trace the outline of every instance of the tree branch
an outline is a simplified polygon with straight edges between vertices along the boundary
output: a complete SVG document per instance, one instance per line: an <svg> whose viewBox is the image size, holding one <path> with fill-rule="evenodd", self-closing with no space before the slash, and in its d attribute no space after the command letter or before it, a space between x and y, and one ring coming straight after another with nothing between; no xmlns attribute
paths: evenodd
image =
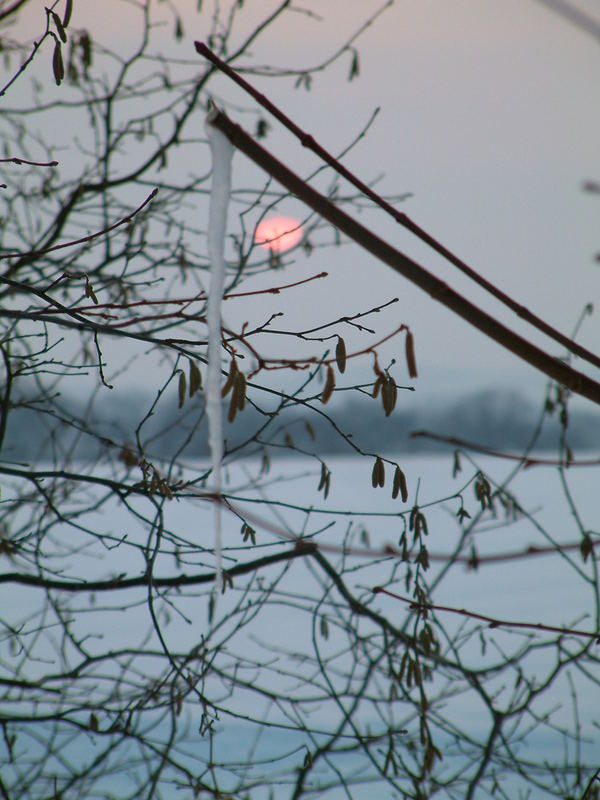
<svg viewBox="0 0 600 800"><path fill-rule="evenodd" d="M381 261L426 292L435 300L451 310L497 343L554 380L595 403L600 405L600 384L546 353L506 327L423 268L416 262L387 243L333 204L329 199L315 190L257 143L238 125L234 123L222 112L217 110L211 116L211 123L224 133L234 145L281 184L339 230Z"/></svg>
<svg viewBox="0 0 600 800"><path fill-rule="evenodd" d="M145 574L135 578L124 579L120 578L94 581L69 581L46 578L42 576L13 573L0 574L0 584L15 584L72 593L77 592L90 592L115 591L149 586L150 578ZM315 553L318 545L309 542L299 541L297 546L292 549L234 566L224 571L228 576L233 577L255 571L272 564L293 559ZM213 570L212 572L196 575L188 575L182 574L167 578L151 577L152 587L161 588L191 586L214 583L216 574Z"/></svg>
<svg viewBox="0 0 600 800"><path fill-rule="evenodd" d="M253 87L203 43L196 41L195 46L198 53L206 58L250 95L299 139L302 145L308 148L400 224L421 240L521 318L563 346L574 354L600 368L600 357L583 347L578 343L561 333L514 300L488 281L404 213L399 211L351 172L315 140L313 136L307 133L298 126L265 96Z"/></svg>
<svg viewBox="0 0 600 800"><path fill-rule="evenodd" d="M426 612L432 610L451 613L488 623L490 628L504 627L543 631L557 633L561 635L571 635L579 637L595 639L597 644L600 644L600 631L593 632L535 623L503 620L462 609L429 603L420 603L410 598L404 597L377 585L372 591L376 593L381 593L408 604L413 610Z"/></svg>

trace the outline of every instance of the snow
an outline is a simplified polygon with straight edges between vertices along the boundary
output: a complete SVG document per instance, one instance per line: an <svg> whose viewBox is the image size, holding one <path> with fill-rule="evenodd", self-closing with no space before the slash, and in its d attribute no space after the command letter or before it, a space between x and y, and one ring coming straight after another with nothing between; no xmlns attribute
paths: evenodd
<svg viewBox="0 0 600 800"><path fill-rule="evenodd" d="M208 232L208 251L211 277L207 308L208 334L208 367L206 383L206 402L214 493L219 498L222 488L223 431L222 424L221 375L221 308L225 277L225 263L224 254L227 216L231 187L231 167L233 148L227 137L211 124L210 112L204 122L213 160ZM222 580L221 505L217 500L214 505L215 547L216 569L215 590L220 588Z"/></svg>

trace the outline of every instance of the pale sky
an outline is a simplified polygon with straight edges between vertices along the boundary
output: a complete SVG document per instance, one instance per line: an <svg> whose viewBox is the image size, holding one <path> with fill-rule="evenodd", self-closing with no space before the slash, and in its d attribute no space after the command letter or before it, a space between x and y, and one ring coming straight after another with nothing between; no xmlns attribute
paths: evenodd
<svg viewBox="0 0 600 800"><path fill-rule="evenodd" d="M413 194L401 209L488 279L565 333L569 333L585 304L599 300L600 265L593 262L600 247L600 196L581 191L585 179L599 180L600 107L597 90L600 55L599 41L535 0L397 0L359 40L360 78L348 83L351 57L348 53L326 73L314 76L311 92L293 89L294 78L251 79L257 86L328 149L338 153L354 138L378 105L382 110L367 136L343 161L365 181L383 176L375 188L388 195ZM442 393L493 385L515 385L527 391L543 386L546 380L413 287L353 245L314 252L309 260L299 252L285 274L285 282L327 269L330 278L283 300L289 327L327 320L400 297L400 301L382 322L383 333L403 321L414 331L422 392ZM322 16L321 22L301 14L290 14L267 31L240 63L292 68L316 63L343 44L368 13L382 4L368 0L305 0L302 6ZM359 219L515 330L560 356L560 349L535 333L379 211L367 211ZM106 3L74 3L73 27L88 26L98 40L106 36L111 47L127 47L135 19L112 18ZM170 23L164 30L163 48L194 60L193 40L205 37L214 5L206 1L199 16L195 2L174 2L182 13L185 37L176 44ZM274 122L266 146L303 176L319 163ZM212 90L242 106L253 107L241 91L219 76ZM600 309L583 327L580 340L594 350L600 341ZM234 160L234 185L243 186L256 172L239 153ZM277 3L247 1L240 19L251 23ZM208 149L198 157L198 171L206 171L210 163ZM291 201L282 211L303 215L302 206ZM572 5L593 12L595 3L572 0ZM251 118L231 109L231 116L249 126ZM393 357L401 342L386 348L386 357ZM315 184L324 189L330 180L329 173ZM239 221L232 214L229 231L234 234ZM266 317L270 307L268 298L259 312Z"/></svg>
<svg viewBox="0 0 600 800"><path fill-rule="evenodd" d="M344 162L368 180L385 173L377 189L388 194L414 193L401 208L494 283L567 334L585 304L598 299L600 268L592 260L600 248L599 197L581 191L583 181L597 176L600 112L596 88L600 57L599 42L537 2L526 0L422 0L395 3L367 33L359 46L361 78L349 85L346 80L349 58L326 79L316 79L310 94L291 91L289 85L261 85L287 112L332 150L342 149L377 105L383 109L368 136ZM401 297L400 315L414 328L423 383L436 380L432 372L447 381L478 381L477 375L464 375L465 363L481 375L481 383L518 373L518 383L544 383L529 367L515 368L515 359L354 247L350 252L327 254L335 287L330 295L358 305L397 295ZM439 276L528 337L530 329L487 297L378 211L367 217L373 228ZM341 10L366 6L362 3L330 2L331 19L309 46L309 35L286 35L284 44L256 57L265 62L277 51L279 64L302 64L308 48L316 53L327 44L326 27L340 38L357 18ZM580 339L593 349L600 340L598 313L585 325ZM302 160L301 148L293 149L295 162ZM550 351L559 355L560 349L549 343Z"/></svg>

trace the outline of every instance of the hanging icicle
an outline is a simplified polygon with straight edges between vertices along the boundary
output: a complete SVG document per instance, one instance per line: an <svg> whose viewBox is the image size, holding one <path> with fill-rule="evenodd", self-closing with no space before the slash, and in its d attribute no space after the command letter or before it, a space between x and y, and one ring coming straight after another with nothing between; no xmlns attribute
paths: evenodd
<svg viewBox="0 0 600 800"><path fill-rule="evenodd" d="M225 277L225 266L224 251L228 209L231 187L231 167L233 148L227 137L211 124L211 111L206 118L205 127L212 154L212 173L208 233L208 249L211 277L207 308L208 330L208 367L206 385L206 402L214 493L219 499L222 489L222 469L223 447L221 385L221 307ZM222 580L221 503L217 500L214 505L215 547L216 568L215 589L220 590Z"/></svg>

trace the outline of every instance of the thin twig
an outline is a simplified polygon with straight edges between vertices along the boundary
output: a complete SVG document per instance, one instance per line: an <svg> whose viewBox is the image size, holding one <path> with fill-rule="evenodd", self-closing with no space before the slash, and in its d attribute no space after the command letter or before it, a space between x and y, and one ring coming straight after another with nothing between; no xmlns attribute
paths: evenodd
<svg viewBox="0 0 600 800"><path fill-rule="evenodd" d="M465 320L505 348L559 383L600 405L600 384L546 353L496 320L411 259L374 234L335 205L325 196L319 193L262 147L238 125L234 123L221 111L216 111L211 118L211 123L220 129L235 146L286 188L333 225L366 250Z"/></svg>
<svg viewBox="0 0 600 800"><path fill-rule="evenodd" d="M592 797L598 795L592 795L593 784L600 780L600 768L598 768L591 777L587 784L584 792L582 796L581 800L592 800Z"/></svg>
<svg viewBox="0 0 600 800"><path fill-rule="evenodd" d="M147 206L158 193L158 189L156 187L137 208L126 216L120 219L116 222L101 230L78 239L44 248L37 250L25 252L0 253L0 259L5 259L18 257L21 258L25 257L29 258L86 243L94 240L128 223Z"/></svg>
<svg viewBox="0 0 600 800"><path fill-rule="evenodd" d="M195 46L198 53L209 60L250 95L299 139L302 145L311 150L338 173L352 184L399 223L438 253L524 320L556 341L573 353L600 368L600 357L558 331L500 290L422 228L405 213L399 211L351 172L315 140L313 136L305 132L298 126L265 96L253 87L203 43L196 41Z"/></svg>
<svg viewBox="0 0 600 800"><path fill-rule="evenodd" d="M453 436L447 436L424 430L410 432L410 438L425 438L463 449L481 453L496 458L521 462L524 468L536 466L550 466L554 467L562 465L569 467L594 466L600 466L600 458L592 459L581 459L565 460L529 457L497 450Z"/></svg>
<svg viewBox="0 0 600 800"><path fill-rule="evenodd" d="M506 627L533 630L538 630L566 635L595 639L596 643L600 643L600 631L593 632L535 623L503 620L462 609L430 603L420 603L412 599L397 594L379 586L375 586L372 590L375 593L381 593L408 604L413 610L427 612L433 610L455 614L488 623L490 628Z"/></svg>
<svg viewBox="0 0 600 800"><path fill-rule="evenodd" d="M8 158L0 158L0 163L12 163L18 165L28 165L42 167L53 167L58 166L59 162L55 160L48 162L40 162L26 159L19 157L10 157Z"/></svg>

